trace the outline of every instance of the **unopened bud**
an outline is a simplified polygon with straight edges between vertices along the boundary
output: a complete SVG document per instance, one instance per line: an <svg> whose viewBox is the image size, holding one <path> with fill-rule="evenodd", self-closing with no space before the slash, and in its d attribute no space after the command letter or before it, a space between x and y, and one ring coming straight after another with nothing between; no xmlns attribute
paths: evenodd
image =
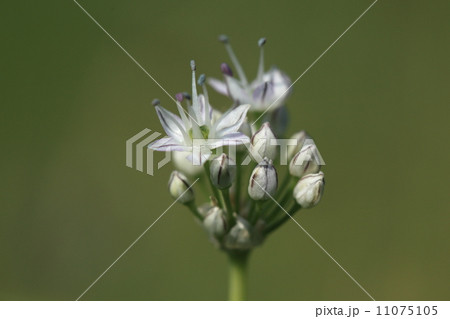
<svg viewBox="0 0 450 319"><path fill-rule="evenodd" d="M212 184L216 187L220 189L224 189L229 188L232 184L235 178L236 172L236 164L234 160L230 158L224 153L223 154L215 158L211 161L210 168L210 177Z"/></svg>
<svg viewBox="0 0 450 319"><path fill-rule="evenodd" d="M301 177L307 174L313 173L317 173L320 169L319 158L317 148L314 144L310 144L304 146L292 159L290 163L289 168L290 174L294 176Z"/></svg>
<svg viewBox="0 0 450 319"><path fill-rule="evenodd" d="M238 216L236 221L236 225L232 227L225 239L225 244L226 248L231 249L246 250L251 249L253 245L251 235L252 231L252 227L246 220L239 216Z"/></svg>
<svg viewBox="0 0 450 319"><path fill-rule="evenodd" d="M265 122L258 131L257 130L251 139L250 151L253 158L259 163L265 157L272 160L276 159L277 153L277 147L276 138L272 131L268 122Z"/></svg>
<svg viewBox="0 0 450 319"><path fill-rule="evenodd" d="M191 70L194 71L196 70L196 65L194 60L191 60L190 62Z"/></svg>
<svg viewBox="0 0 450 319"><path fill-rule="evenodd" d="M223 236L226 232L227 226L225 215L223 210L217 207L212 207L208 212L203 222L203 224L208 233L213 236L217 238L219 238Z"/></svg>
<svg viewBox="0 0 450 319"><path fill-rule="evenodd" d="M317 205L320 200L323 193L325 181L324 180L324 172L320 172L316 174L309 174L304 176L299 180L294 189L293 194L298 204L303 208L309 208Z"/></svg>
<svg viewBox="0 0 450 319"><path fill-rule="evenodd" d="M272 160L264 159L253 171L249 181L248 192L250 197L255 200L264 200L268 199L272 196L274 196L277 189L278 184L278 180L277 173L275 168L272 164Z"/></svg>
<svg viewBox="0 0 450 319"><path fill-rule="evenodd" d="M294 145L289 145L288 148L288 159L290 159L297 153L301 150L304 144L306 139L308 138L308 134L303 130L301 131L296 133L291 136L290 139L296 140L296 144Z"/></svg>
<svg viewBox="0 0 450 319"><path fill-rule="evenodd" d="M179 202L183 204L188 204L194 200L194 193L186 177L181 173L177 171L173 171L170 177L168 185L171 196Z"/></svg>

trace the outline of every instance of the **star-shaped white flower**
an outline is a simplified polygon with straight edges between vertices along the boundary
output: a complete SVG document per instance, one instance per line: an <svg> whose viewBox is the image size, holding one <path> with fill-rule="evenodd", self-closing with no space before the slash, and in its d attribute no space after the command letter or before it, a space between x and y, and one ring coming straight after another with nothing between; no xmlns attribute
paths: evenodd
<svg viewBox="0 0 450 319"><path fill-rule="evenodd" d="M155 106L157 114L167 136L153 142L148 147L157 151L182 151L191 153L191 157L196 164L202 164L210 155L212 150L224 146L244 144L250 142L249 137L238 131L246 119L246 115L251 105L246 104L240 105L229 110L223 114L216 120L214 120L213 113L213 109L209 103L208 96L206 91L198 96L196 86L195 65L194 61L191 61L192 75L192 105L188 105L188 113L187 115L180 102L184 99L181 94L177 94L177 106L180 117L167 110L158 104ZM204 88L205 75L201 75L199 81Z"/></svg>
<svg viewBox="0 0 450 319"><path fill-rule="evenodd" d="M225 62L220 66L225 79L225 82L212 78L208 79L208 84L218 92L231 98L236 104L247 103L251 105L250 111L261 112L265 111L270 108L271 112L284 104L290 93L290 89L291 81L288 76L277 68L273 66L268 72L264 72L264 54L263 47L266 41L265 38L260 39L258 43L261 49L260 60L257 77L253 82L248 83L246 76L233 51L226 36L221 36L220 41L224 43L234 66L238 74L239 79L235 78L230 67Z"/></svg>

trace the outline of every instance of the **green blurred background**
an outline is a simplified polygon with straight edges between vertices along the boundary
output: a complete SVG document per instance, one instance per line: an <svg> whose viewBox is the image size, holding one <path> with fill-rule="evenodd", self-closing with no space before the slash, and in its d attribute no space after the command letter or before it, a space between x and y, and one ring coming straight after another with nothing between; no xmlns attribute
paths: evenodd
<svg viewBox="0 0 450 319"><path fill-rule="evenodd" d="M11 2L3 5L1 15L2 50L0 64L1 106L0 300L74 300L173 202L165 187L172 167L166 166L152 177L125 166L125 141L143 129L162 130L150 102L157 97L171 110L176 106L73 1ZM297 215L297 220L378 300L438 300L450 298L449 199L449 74L449 1L380 1L297 83L288 104L291 115L290 133L304 128L314 137L325 160L326 190L320 206ZM79 1L170 94L190 89L189 59L196 58L199 72L220 78L219 63L229 60L222 45L217 40L217 34L229 34L236 52L249 75L256 74L259 36L267 36L266 63L275 64L295 79L371 4L370 0L319 1ZM186 209L176 204L82 299L87 300L219 300L226 299L227 272L226 257L214 249ZM257 300L365 300L369 299L292 221L271 236L251 257L249 298ZM224 108L229 105L226 99L210 92L212 104Z"/></svg>

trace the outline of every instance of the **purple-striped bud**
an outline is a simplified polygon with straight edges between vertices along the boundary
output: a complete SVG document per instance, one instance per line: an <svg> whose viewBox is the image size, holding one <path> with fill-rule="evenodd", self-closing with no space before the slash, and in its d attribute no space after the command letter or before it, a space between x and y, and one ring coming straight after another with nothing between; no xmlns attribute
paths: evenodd
<svg viewBox="0 0 450 319"><path fill-rule="evenodd" d="M250 197L254 200L266 200L275 195L277 188L278 184L278 180L277 173L275 168L272 164L272 160L264 159L253 171L249 181L248 192Z"/></svg>
<svg viewBox="0 0 450 319"><path fill-rule="evenodd" d="M224 189L229 188L232 184L235 178L236 174L236 165L235 161L231 159L224 153L223 154L215 158L211 161L210 168L210 178L213 185L219 189Z"/></svg>

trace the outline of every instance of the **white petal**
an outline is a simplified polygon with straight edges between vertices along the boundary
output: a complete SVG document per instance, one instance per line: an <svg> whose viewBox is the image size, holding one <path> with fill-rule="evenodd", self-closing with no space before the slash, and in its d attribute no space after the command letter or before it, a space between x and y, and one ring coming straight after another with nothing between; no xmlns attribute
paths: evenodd
<svg viewBox="0 0 450 319"><path fill-rule="evenodd" d="M192 147L181 144L177 141L171 137L166 137L159 139L148 145L148 148L158 151L189 151L193 148Z"/></svg>
<svg viewBox="0 0 450 319"><path fill-rule="evenodd" d="M223 95L228 96L228 93L227 86L224 82L214 78L208 78L207 81L208 83L214 90Z"/></svg>
<svg viewBox="0 0 450 319"><path fill-rule="evenodd" d="M214 125L213 130L214 135L212 136L215 138L231 133L237 132L244 121L245 121L247 112L251 106L249 104L245 104L236 107L227 111L220 117Z"/></svg>
<svg viewBox="0 0 450 319"><path fill-rule="evenodd" d="M248 103L250 102L250 98L246 90L242 86L240 82L236 79L232 77L228 76L225 76L225 78L229 94L230 97L238 104L243 104Z"/></svg>
<svg viewBox="0 0 450 319"><path fill-rule="evenodd" d="M160 121L166 134L173 138L180 143L184 140L183 136L185 135L184 125L182 121L178 116L174 114L162 107L156 105L156 111Z"/></svg>
<svg viewBox="0 0 450 319"><path fill-rule="evenodd" d="M220 138L215 139L211 139L207 141L208 145L209 148L214 149L223 146L237 145L246 144L250 143L250 138L242 133L238 132L234 132L236 133L231 133L220 137Z"/></svg>
<svg viewBox="0 0 450 319"><path fill-rule="evenodd" d="M255 88L253 92L253 101L254 101L252 105L256 107L258 109L267 107L277 98L274 95L275 89L274 91L274 86L273 82L269 81L262 83Z"/></svg>
<svg viewBox="0 0 450 319"><path fill-rule="evenodd" d="M201 94L198 99L199 105L200 114L201 120L199 121L202 121L197 124L202 125L204 125L206 122L207 124L207 116L209 116L209 122L211 121L212 109L211 107L207 108L206 105L206 100L203 94ZM206 114L208 110L209 109L209 114Z"/></svg>

